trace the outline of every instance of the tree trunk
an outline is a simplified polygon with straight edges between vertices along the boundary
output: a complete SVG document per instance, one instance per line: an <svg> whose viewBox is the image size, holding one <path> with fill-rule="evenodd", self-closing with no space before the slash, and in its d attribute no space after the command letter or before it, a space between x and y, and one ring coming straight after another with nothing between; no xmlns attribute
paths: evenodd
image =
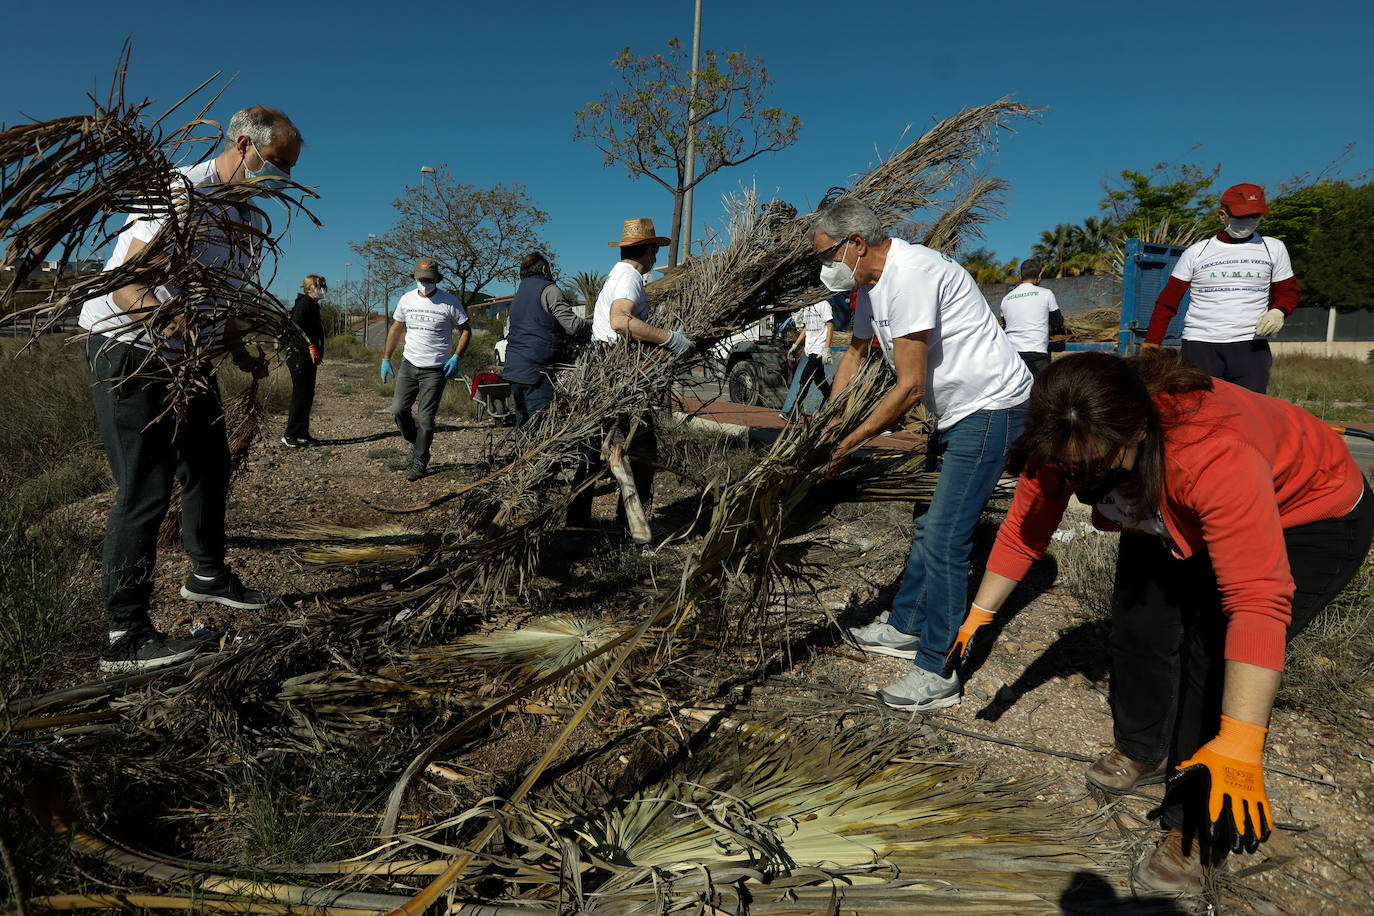
<svg viewBox="0 0 1374 916"><path fill-rule="evenodd" d="M678 248L682 224L684 192L680 188L674 192L674 207L670 227L670 238L668 266L675 267L678 262Z"/></svg>

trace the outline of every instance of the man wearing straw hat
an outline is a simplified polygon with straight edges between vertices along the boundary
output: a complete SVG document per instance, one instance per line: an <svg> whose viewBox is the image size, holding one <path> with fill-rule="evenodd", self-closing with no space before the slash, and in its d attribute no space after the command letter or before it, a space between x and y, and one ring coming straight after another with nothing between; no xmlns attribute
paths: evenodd
<svg viewBox="0 0 1374 916"><path fill-rule="evenodd" d="M592 341L605 348L631 342L655 345L678 357L690 356L696 345L680 330L666 330L649 323L645 276L652 270L659 249L672 241L657 234L650 218L631 218L623 222L620 240L608 242L608 247L618 247L621 259L610 271L595 303L592 321ZM651 498L657 443L651 420L646 415L636 430L630 456L635 485L642 503L647 506ZM588 489L569 506L568 519L570 524L585 524L590 518L592 490ZM622 432L628 434L632 424L629 419L621 419ZM623 501L618 510L618 517L625 522Z"/></svg>
<svg viewBox="0 0 1374 916"><path fill-rule="evenodd" d="M868 300L856 305L851 344L837 368L832 395L839 398L860 367L875 338L898 379L869 417L834 448L838 458L900 419L921 399L937 424L927 446L927 460L940 469L939 482L925 512L916 517L911 555L887 618L850 631L857 644L871 651L915 659L911 671L879 692L877 697L891 707L923 712L960 703L959 672L944 672L966 609L968 562L975 525L1005 465L1010 446L1021 430L1033 376L1000 327L969 273L945 254L889 236L874 212L860 201L841 198L822 211L813 238L822 283L836 291L868 287Z"/></svg>
<svg viewBox="0 0 1374 916"><path fill-rule="evenodd" d="M163 329L148 328L148 317L184 294L165 282L158 286L131 284L84 303L81 314L98 426L118 490L104 537L101 590L107 616L109 645L98 662L102 674L132 674L180 662L207 646L203 640L175 638L157 631L149 617L159 529L170 504L173 478L181 480L182 539L193 566L179 594L185 599L253 610L268 603L262 593L246 587L226 564L225 517L231 462L222 402L214 366L197 360L191 349L201 340L211 340L210 352L228 352L240 369L262 379L268 373L265 360L247 353L235 321L210 314L200 328L188 328L181 314ZM223 149L215 158L177 170L176 180L205 198L204 208L191 218L252 227L241 232L248 239L265 231L262 214L216 192L217 187L250 180L267 189L284 187L303 146L300 132L282 111L255 105L236 112L229 121ZM258 268L259 257L245 244L228 239L201 244L195 258L229 286L239 289ZM157 237L166 219L143 212L129 215L105 270L131 263ZM174 408L178 387L191 389L179 416ZM194 303L200 312L214 312L214 300Z"/></svg>
<svg viewBox="0 0 1374 916"><path fill-rule="evenodd" d="M421 257L416 261L413 274L417 288L407 292L398 300L385 344L380 371L382 383L394 377L395 387L391 413L404 438L412 446L407 461L407 481L417 481L426 473L438 409L447 380L458 373L459 362L470 341L471 335L469 318L459 299L436 285L442 277L433 258ZM405 345L400 373L394 373L390 359L394 351L404 340ZM456 330L459 336L456 345L453 338Z"/></svg>

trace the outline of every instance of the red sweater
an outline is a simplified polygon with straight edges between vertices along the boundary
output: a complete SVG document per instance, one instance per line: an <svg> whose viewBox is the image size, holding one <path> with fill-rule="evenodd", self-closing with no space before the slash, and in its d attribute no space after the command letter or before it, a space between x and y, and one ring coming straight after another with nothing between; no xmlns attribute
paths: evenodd
<svg viewBox="0 0 1374 916"><path fill-rule="evenodd" d="M1364 489L1361 471L1336 433L1311 414L1289 403L1214 379L1214 391L1155 397L1165 426L1163 496L1159 509L1177 556L1185 558L1206 550L1210 554L1227 619L1226 658L1282 671L1294 587L1282 530L1321 520L1342 517L1356 505ZM1022 474L1009 515L1000 528L987 569L1018 582L1045 551L1067 505L1069 493L1051 469L1032 477ZM1094 510L1092 523L1101 530L1120 530Z"/></svg>

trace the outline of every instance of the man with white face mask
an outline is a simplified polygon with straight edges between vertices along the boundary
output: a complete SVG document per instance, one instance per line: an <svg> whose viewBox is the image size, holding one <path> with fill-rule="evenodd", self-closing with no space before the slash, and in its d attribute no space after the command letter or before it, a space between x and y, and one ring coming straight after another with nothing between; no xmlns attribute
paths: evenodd
<svg viewBox="0 0 1374 916"><path fill-rule="evenodd" d="M1273 360L1267 338L1277 333L1299 302L1299 292L1284 242L1257 233L1261 215L1269 212L1262 186L1241 183L1225 190L1218 213L1222 228L1216 235L1190 246L1181 256L1154 307L1144 346L1161 344L1186 292L1191 294L1182 334L1182 355L1212 376L1264 394Z"/></svg>
<svg viewBox="0 0 1374 916"><path fill-rule="evenodd" d="M975 525L1005 465L1009 448L1022 427L1033 377L996 320L971 275L946 254L888 236L874 212L860 201L840 199L822 210L813 239L822 283L836 291L867 287L868 295L856 301L850 347L842 356L832 384L832 398L841 398L876 340L898 380L866 420L834 448L837 459L895 423L921 400L937 424L927 446L927 465L940 470L939 482L927 509L916 517L910 558L887 617L849 631L852 638L866 650L915 660L911 671L878 693L879 700L894 708L923 712L960 703L959 671L946 671L948 657L965 614L969 557Z"/></svg>
<svg viewBox="0 0 1374 916"><path fill-rule="evenodd" d="M422 257L415 264L416 289L405 293L399 300L393 312L393 322L385 343L380 374L383 382L393 377L396 381L392 409L395 422L411 448L407 462L407 480L416 481L426 473L439 405L447 381L458 372L459 361L471 339L469 319L459 299L436 285L441 278L434 259ZM405 344L400 373L393 372L390 356L403 340ZM411 408L419 399L416 414L412 417ZM459 338L454 342L455 329Z"/></svg>
<svg viewBox="0 0 1374 916"><path fill-rule="evenodd" d="M166 282L134 283L85 302L80 314L98 425L118 490L104 537L101 592L107 615L109 644L98 663L103 675L133 674L177 663L207 647L203 640L176 638L156 631L148 614L156 568L157 534L169 505L174 477L181 482L182 542L193 566L180 591L182 598L248 610L264 609L268 598L244 584L226 563L225 517L230 473L230 456L214 357L228 354L240 369L262 379L267 374L266 361L247 352L238 326L213 296L183 291ZM267 187L281 187L296 164L303 144L301 133L285 113L262 105L236 111L226 127L224 146L215 157L174 171L174 194L187 204L186 219L221 227L243 226L238 232L209 231L193 253L216 285L239 288L260 268L261 248L255 241L267 228L262 214L247 205L246 179ZM134 262L148 245L163 244L157 239L170 213L130 213L105 269L109 271ZM159 330L142 326L140 316L187 296L192 307ZM193 389L181 410L174 409L177 387Z"/></svg>

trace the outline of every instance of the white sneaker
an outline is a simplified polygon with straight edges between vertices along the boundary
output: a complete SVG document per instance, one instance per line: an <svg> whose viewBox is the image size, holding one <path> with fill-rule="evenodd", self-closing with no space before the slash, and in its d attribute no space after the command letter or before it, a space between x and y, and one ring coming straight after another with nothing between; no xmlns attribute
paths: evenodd
<svg viewBox="0 0 1374 916"><path fill-rule="evenodd" d="M955 674L947 678L914 666L909 672L891 685L878 691L876 696L889 707L911 711L923 711L951 707L959 704L961 700L959 677Z"/></svg>
<svg viewBox="0 0 1374 916"><path fill-rule="evenodd" d="M878 620L863 626L849 629L848 634L857 645L865 651L913 660L919 647L919 637L904 633L882 620Z"/></svg>

